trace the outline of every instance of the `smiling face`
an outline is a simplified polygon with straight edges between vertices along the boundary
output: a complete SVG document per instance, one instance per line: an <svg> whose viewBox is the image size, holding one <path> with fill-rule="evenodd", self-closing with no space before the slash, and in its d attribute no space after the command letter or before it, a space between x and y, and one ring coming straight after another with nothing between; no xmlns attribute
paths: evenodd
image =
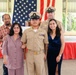
<svg viewBox="0 0 76 75"><path fill-rule="evenodd" d="M56 30L57 25L55 21L53 20L49 22L49 28L52 30Z"/></svg>
<svg viewBox="0 0 76 75"><path fill-rule="evenodd" d="M14 34L19 34L20 30L19 26L16 24L13 28Z"/></svg>

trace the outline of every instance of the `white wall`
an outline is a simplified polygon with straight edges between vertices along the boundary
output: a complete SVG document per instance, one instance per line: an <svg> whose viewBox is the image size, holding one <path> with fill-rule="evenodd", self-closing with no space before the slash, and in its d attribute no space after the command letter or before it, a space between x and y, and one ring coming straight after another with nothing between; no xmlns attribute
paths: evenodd
<svg viewBox="0 0 76 75"><path fill-rule="evenodd" d="M62 0L54 0L56 1L55 4L56 11L55 12L55 18L60 21L62 22Z"/></svg>
<svg viewBox="0 0 76 75"><path fill-rule="evenodd" d="M13 13L14 5L14 0L11 0L11 11L12 9L11 13L13 17Z"/></svg>

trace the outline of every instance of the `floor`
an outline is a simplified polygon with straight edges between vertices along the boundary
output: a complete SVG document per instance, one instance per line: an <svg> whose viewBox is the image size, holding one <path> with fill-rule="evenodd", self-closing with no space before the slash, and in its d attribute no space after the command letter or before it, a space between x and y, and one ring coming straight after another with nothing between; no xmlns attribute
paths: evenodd
<svg viewBox="0 0 76 75"><path fill-rule="evenodd" d="M61 75L76 75L76 60L63 60L62 66ZM0 75L3 75L2 64L2 59L0 59ZM27 75L26 72L26 67L25 70L25 75ZM25 67L27 66L25 65L24 63Z"/></svg>

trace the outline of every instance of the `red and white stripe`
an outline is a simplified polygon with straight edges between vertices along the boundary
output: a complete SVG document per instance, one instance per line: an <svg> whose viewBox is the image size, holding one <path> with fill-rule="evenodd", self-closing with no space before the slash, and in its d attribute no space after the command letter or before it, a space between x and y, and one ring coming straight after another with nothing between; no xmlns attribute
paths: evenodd
<svg viewBox="0 0 76 75"><path fill-rule="evenodd" d="M47 14L45 13L45 9L49 6L55 6L55 0L37 0L37 11L40 12L41 16L42 14L42 20L41 18L42 21L47 19Z"/></svg>

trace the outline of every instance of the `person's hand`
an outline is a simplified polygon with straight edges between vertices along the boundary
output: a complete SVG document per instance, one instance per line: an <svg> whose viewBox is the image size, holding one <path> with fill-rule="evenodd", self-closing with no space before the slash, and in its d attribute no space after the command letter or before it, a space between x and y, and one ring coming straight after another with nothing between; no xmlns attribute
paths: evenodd
<svg viewBox="0 0 76 75"><path fill-rule="evenodd" d="M7 60L5 59L3 59L3 64L7 64Z"/></svg>
<svg viewBox="0 0 76 75"><path fill-rule="evenodd" d="M2 42L0 42L0 50L2 50Z"/></svg>
<svg viewBox="0 0 76 75"><path fill-rule="evenodd" d="M26 45L24 43L21 48L24 49L25 49Z"/></svg>
<svg viewBox="0 0 76 75"><path fill-rule="evenodd" d="M44 60L46 60L46 54L44 52Z"/></svg>
<svg viewBox="0 0 76 75"><path fill-rule="evenodd" d="M60 57L62 56L57 56L56 59L57 64L60 60L62 58Z"/></svg>

